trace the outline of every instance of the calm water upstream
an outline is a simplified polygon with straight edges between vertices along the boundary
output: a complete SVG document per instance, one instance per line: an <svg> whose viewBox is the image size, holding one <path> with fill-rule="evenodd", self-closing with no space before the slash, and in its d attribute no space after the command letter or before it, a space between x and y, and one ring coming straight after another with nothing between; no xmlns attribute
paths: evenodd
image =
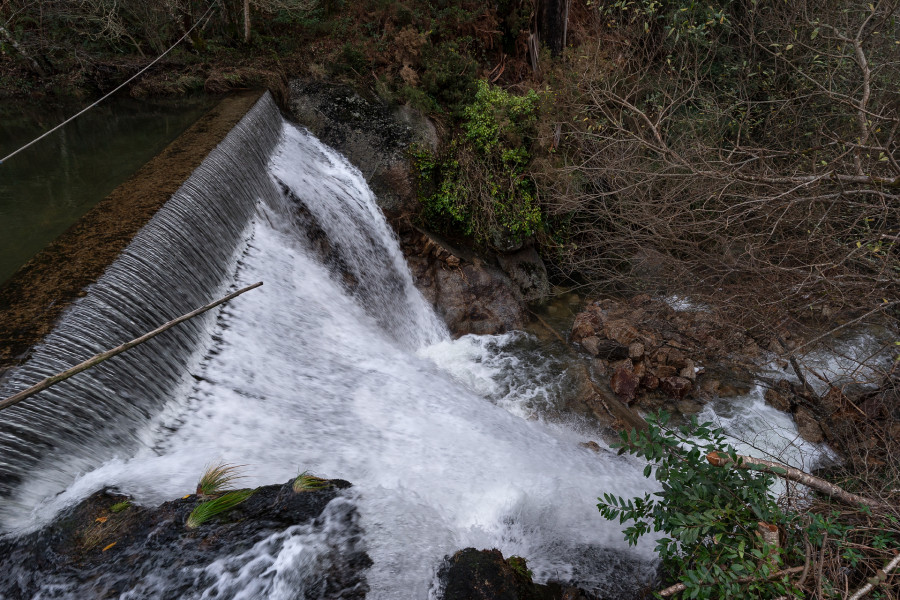
<svg viewBox="0 0 900 600"><path fill-rule="evenodd" d="M127 97L109 100L0 166L0 284L25 262L66 229L179 135L216 102L214 97L197 96L190 98L147 100L138 101ZM21 101L21 105L7 104L0 112L0 156L5 156L78 111L82 105L47 107Z"/></svg>

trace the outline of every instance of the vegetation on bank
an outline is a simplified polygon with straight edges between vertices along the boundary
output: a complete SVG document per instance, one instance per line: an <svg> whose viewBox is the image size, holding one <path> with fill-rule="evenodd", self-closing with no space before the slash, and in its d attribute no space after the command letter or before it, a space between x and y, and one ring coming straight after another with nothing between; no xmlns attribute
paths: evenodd
<svg viewBox="0 0 900 600"><path fill-rule="evenodd" d="M786 468L756 464L737 454L720 431L694 417L686 425L670 426L668 414L661 413L649 417L647 430L622 434L619 450L647 459L644 475L660 481L662 491L628 500L605 493L597 506L604 517L630 524L624 531L626 540L633 545L646 534L657 535L656 549L668 573L676 574L680 583L661 591L663 598L680 594L685 598L844 598L872 583L871 598L896 598L896 580L887 578L900 546L900 509L897 500L895 464L892 482L873 477L855 478L868 497L856 497L812 477L798 476L812 487L802 490L785 478L786 493L778 498L772 488L777 477L791 476ZM836 496L813 493L817 487Z"/></svg>

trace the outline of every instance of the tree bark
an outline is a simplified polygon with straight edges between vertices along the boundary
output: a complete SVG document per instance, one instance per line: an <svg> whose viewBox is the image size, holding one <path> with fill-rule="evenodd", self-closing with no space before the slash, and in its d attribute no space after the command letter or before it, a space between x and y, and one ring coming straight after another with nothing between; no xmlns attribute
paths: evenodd
<svg viewBox="0 0 900 600"><path fill-rule="evenodd" d="M41 77L46 77L46 73L36 59L23 50L11 33L5 26L0 25L0 31L14 49L24 58L29 62L30 62L35 73Z"/></svg>
<svg viewBox="0 0 900 600"><path fill-rule="evenodd" d="M171 321L144 335L108 351L98 354L87 360L65 371L47 378L36 384L0 402L0 410L6 409L31 396L94 366L110 358L128 350L154 337L176 325L205 312L248 291L263 285L262 281L241 289L225 297Z"/></svg>
<svg viewBox="0 0 900 600"><path fill-rule="evenodd" d="M786 479L800 483L814 490L836 499L850 506L863 505L875 510L884 511L891 511L894 507L886 503L853 494L831 483L797 469L776 462L743 455L736 455L737 464L727 454L718 452L710 452L706 458L711 465L723 467L732 464L739 468L756 470L781 476Z"/></svg>
<svg viewBox="0 0 900 600"><path fill-rule="evenodd" d="M566 46L568 14L571 0L541 0L538 16L538 26L539 38L550 50L554 56L560 55Z"/></svg>
<svg viewBox="0 0 900 600"><path fill-rule="evenodd" d="M250 39L250 5L249 0L243 0L244 24L244 43L249 43Z"/></svg>
<svg viewBox="0 0 900 600"><path fill-rule="evenodd" d="M873 590L875 586L881 584L886 580L889 573L900 564L900 553L898 553L885 567L877 572L876 576L870 579L866 585L861 588L850 597L849 600L859 600Z"/></svg>

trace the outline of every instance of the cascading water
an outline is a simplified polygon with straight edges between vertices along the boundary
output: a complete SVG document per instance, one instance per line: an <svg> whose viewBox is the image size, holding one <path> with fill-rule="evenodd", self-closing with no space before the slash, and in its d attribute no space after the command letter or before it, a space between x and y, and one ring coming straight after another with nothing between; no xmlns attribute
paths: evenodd
<svg viewBox="0 0 900 600"><path fill-rule="evenodd" d="M112 346L208 300L223 290L262 280L265 285L228 303L215 318L200 322L0 415L3 493L14 499L2 515L7 529L35 528L62 508L109 484L149 505L191 492L204 465L217 459L247 465L248 486L280 482L304 470L352 481L355 487L340 501L356 503L373 565L367 575L371 599L424 598L433 593L434 574L443 557L463 547L491 548L526 557L537 579L565 579L613 595L639 584L652 560L649 544L628 550L617 525L603 521L594 505L601 491L628 496L648 491L650 484L628 459L581 448L584 437L570 429L523 418L514 401L522 385L506 385L502 395L488 383L500 377L520 377L504 348L510 337L452 340L414 287L396 242L358 171L307 133L284 122L267 99L248 116L79 303L3 391L8 393L107 346ZM195 597L296 598L306 570L315 569L331 530L326 526L313 530L295 529L261 540L251 551L210 564L205 577L215 580ZM148 582L140 597L165 596L166 580ZM634 574L622 578L623 556Z"/></svg>
<svg viewBox="0 0 900 600"><path fill-rule="evenodd" d="M280 133L280 115L268 96L254 107L142 230L106 272L68 312L50 335L34 350L32 358L0 386L0 397L6 397L93 355L137 337L167 321L211 301L233 272L232 257L245 227L259 201L279 194L264 169ZM71 481L71 473L96 465L97 460L135 449L139 443L139 432L162 407L188 373L186 368L207 327L208 320L199 319L169 331L150 342L41 393L0 416L0 497L7 497L0 515L15 507L14 491L21 492L25 473L39 470L43 479L61 486Z"/></svg>

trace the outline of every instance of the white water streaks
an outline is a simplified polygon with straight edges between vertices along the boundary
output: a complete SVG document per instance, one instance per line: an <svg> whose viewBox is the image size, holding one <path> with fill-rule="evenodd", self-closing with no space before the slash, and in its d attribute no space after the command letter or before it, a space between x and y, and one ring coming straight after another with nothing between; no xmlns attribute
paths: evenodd
<svg viewBox="0 0 900 600"><path fill-rule="evenodd" d="M595 453L578 446L578 436L528 417L559 382L552 361L526 360L506 352L504 338L465 338L453 342L414 287L396 242L358 171L307 133L286 124L268 170L284 195L260 203L233 261L232 288L263 280L264 287L239 297L221 310L200 360L191 367L194 383L185 391L174 388L162 413L138 427L143 446L86 471L63 491L44 489L45 502L32 501L33 513L16 524L33 527L59 509L104 486L115 486L148 506L191 492L206 464L218 460L247 465L245 486L283 482L306 469L320 476L345 478L355 484L346 500L357 508L367 550L374 563L367 575L371 599L426 599L443 557L465 547L493 548L526 558L537 579L572 581L612 596L637 587L651 572L652 541L629 550L618 525L601 519L595 499L604 492L630 497L654 489L634 462L609 452ZM311 583L328 546L342 543L340 533L324 529L295 529L271 536L240 556L222 558L203 572L214 579L200 597L297 599L297 588ZM154 588L164 595L166 582L157 581Z"/></svg>

